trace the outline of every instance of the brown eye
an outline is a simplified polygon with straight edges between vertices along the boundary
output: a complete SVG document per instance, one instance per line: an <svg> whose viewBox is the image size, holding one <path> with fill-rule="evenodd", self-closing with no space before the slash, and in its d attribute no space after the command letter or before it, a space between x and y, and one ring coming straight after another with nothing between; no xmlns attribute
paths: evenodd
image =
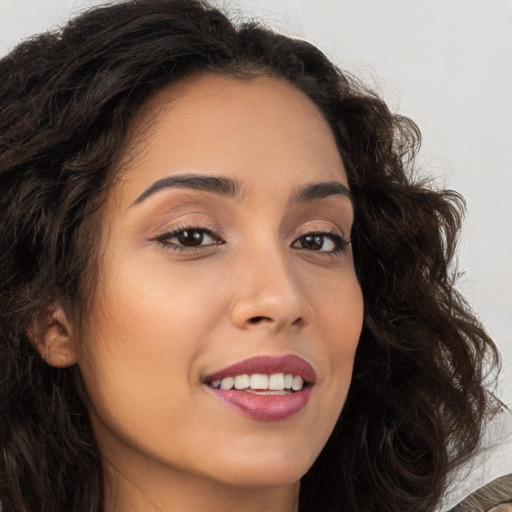
<svg viewBox="0 0 512 512"><path fill-rule="evenodd" d="M204 230L194 229L189 230L184 230L175 236L176 238L181 245L188 247L193 247L198 246L202 244L205 237Z"/></svg>
<svg viewBox="0 0 512 512"><path fill-rule="evenodd" d="M152 239L162 245L166 248L178 251L182 251L200 249L210 246L223 244L224 242L216 235L208 229L190 227L192 228L178 228L174 231L164 233Z"/></svg>
<svg viewBox="0 0 512 512"><path fill-rule="evenodd" d="M305 250L329 253L334 253L344 251L350 242L338 234L332 233L313 233L304 235L296 239L292 245L292 247Z"/></svg>
<svg viewBox="0 0 512 512"><path fill-rule="evenodd" d="M324 242L324 235L310 235L308 236L302 237L301 241L301 245L304 249L315 250L319 250L323 248Z"/></svg>

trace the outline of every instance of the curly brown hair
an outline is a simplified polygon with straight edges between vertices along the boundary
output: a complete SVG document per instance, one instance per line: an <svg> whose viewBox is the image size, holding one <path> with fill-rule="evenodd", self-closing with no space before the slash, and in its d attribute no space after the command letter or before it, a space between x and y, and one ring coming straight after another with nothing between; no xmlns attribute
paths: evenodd
<svg viewBox="0 0 512 512"><path fill-rule="evenodd" d="M485 421L497 406L485 383L499 360L495 346L454 287L456 273L451 264L465 204L454 191L437 190L414 176L412 166L421 140L417 126L409 119L391 113L381 99L332 64L314 45L275 33L253 23L235 26L220 11L199 0L134 0L92 10L72 20L62 31L40 35L23 43L0 61L0 304L0 499L4 512L99 512L104 509L101 461L81 394L80 376L76 367L60 369L46 365L30 341L26 330L37 318L42 322L51 303L64 299L85 315L89 291L93 288L97 222L130 124L154 92L202 70L240 77L258 74L283 78L304 92L322 110L336 137L354 199L355 219L352 235L355 266L364 297L365 315L350 391L339 421L323 452L301 482L300 511L431 511L445 488L448 472L467 459L478 445Z"/></svg>

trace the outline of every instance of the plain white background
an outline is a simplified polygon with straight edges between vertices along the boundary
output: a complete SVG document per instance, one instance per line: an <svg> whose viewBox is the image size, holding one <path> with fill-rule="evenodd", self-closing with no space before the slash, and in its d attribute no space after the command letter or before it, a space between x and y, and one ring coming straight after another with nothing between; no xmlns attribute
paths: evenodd
<svg viewBox="0 0 512 512"><path fill-rule="evenodd" d="M362 78L385 97L392 109L410 116L419 124L423 134L423 146L418 163L425 171L438 177L438 184L459 191L467 200L468 210L459 253L460 268L465 272L459 286L503 352L503 370L499 392L506 403L512 404L512 203L510 199L512 194L512 0L233 0L216 3L229 9L238 18L261 17L272 27L315 43L337 64ZM100 2L93 0L0 0L0 55L6 54L20 39L65 23L71 14Z"/></svg>

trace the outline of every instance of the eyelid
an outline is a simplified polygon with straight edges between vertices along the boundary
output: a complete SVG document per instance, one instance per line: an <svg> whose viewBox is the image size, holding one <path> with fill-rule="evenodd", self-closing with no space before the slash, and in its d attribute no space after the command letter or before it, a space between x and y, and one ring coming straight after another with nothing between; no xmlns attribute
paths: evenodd
<svg viewBox="0 0 512 512"><path fill-rule="evenodd" d="M203 223L188 222L184 222L164 229L158 235L149 238L149 242L157 242L166 249L181 252L191 252L203 249L217 245L222 245L225 243L219 234L217 229L207 226ZM216 242L203 245L193 246L187 246L169 242L175 237L185 231L200 231L211 237Z"/></svg>
<svg viewBox="0 0 512 512"><path fill-rule="evenodd" d="M220 234L221 229L216 227L211 227L212 223L205 221L194 221L190 220L181 222L163 229L157 234L148 239L148 241L158 243L165 249L180 252L191 252L203 250L219 245L223 245L226 243ZM294 237L290 244L292 248L309 252L333 256L346 250L351 241L338 226L334 226L330 223L321 225L308 225L302 228ZM301 239L311 235L316 235L320 236L331 237L331 242L335 244L335 248L326 250L319 249L317 250L305 247L300 247L296 245ZM185 231L198 231L210 237L212 242L204 244L200 240L200 245L187 245L170 241Z"/></svg>
<svg viewBox="0 0 512 512"><path fill-rule="evenodd" d="M335 257L345 252L350 244L351 242L350 238L346 237L341 229L331 226L324 226L320 227L309 226L301 231L294 239L291 244L291 247L311 254L322 256ZM305 237L314 235L325 236L331 236L335 244L335 248L330 250L321 250L309 249L305 247L298 247L294 245Z"/></svg>
<svg viewBox="0 0 512 512"><path fill-rule="evenodd" d="M343 230L337 226L335 226L330 223L328 225L324 223L323 225L309 225L299 231L299 232L294 239L296 239L302 236L305 236L313 234L324 234L328 235L330 234L338 236L345 240L345 241L350 242L350 238L346 236Z"/></svg>

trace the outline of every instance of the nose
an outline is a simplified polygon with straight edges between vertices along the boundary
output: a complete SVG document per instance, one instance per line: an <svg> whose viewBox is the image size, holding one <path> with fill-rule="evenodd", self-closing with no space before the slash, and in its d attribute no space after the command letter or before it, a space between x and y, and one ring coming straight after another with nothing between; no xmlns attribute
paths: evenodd
<svg viewBox="0 0 512 512"><path fill-rule="evenodd" d="M233 274L235 281L235 296L231 310L231 320L236 327L246 330L251 329L266 328L272 331L277 332L289 327L298 328L305 326L310 322L311 314L311 308L306 296L300 285L299 278L297 274L286 260L286 256L276 251L272 253L259 254L241 261Z"/></svg>

